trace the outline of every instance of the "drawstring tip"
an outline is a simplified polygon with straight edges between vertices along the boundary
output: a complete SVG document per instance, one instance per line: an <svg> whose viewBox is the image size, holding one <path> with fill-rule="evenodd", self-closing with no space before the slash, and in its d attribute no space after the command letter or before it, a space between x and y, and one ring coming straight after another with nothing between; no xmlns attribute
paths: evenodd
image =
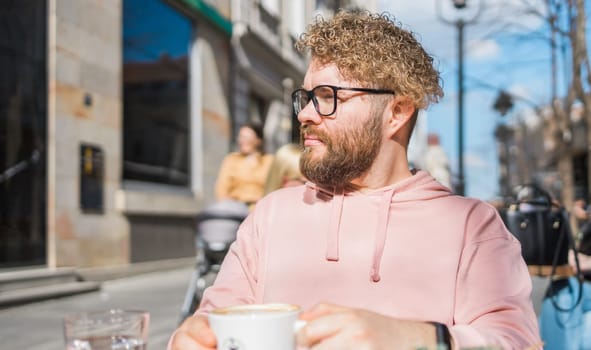
<svg viewBox="0 0 591 350"><path fill-rule="evenodd" d="M381 278L379 272L372 268L370 275L371 277L371 281L374 282L379 282Z"/></svg>

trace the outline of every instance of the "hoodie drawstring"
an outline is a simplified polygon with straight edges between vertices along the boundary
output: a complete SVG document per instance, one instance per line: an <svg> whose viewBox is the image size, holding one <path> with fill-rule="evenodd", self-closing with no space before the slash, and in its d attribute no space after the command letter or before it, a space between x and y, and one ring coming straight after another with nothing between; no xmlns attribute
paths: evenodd
<svg viewBox="0 0 591 350"><path fill-rule="evenodd" d="M390 212L394 195L398 192L402 196L401 200L417 199L421 197L436 198L452 195L450 190L440 184L425 171L415 171L410 179L401 181L400 183L372 191L370 196L380 195L377 211L377 224L375 236L373 256L370 271L370 280L375 283L381 280L380 269L387 237ZM331 201L330 215L328 225L326 253L326 261L339 261L339 233L345 195L364 195L353 193L347 194L342 190L335 193L334 189L325 189L307 181L304 196L304 202L311 204L318 200L324 202ZM406 191L414 193L413 197L405 196Z"/></svg>
<svg viewBox="0 0 591 350"><path fill-rule="evenodd" d="M392 199L394 195L394 189L390 188L381 195L381 199L378 211L378 224L375 237L375 242L373 260L372 266L370 272L371 280L378 283L381 278L380 275L380 266L386 240L389 215Z"/></svg>
<svg viewBox="0 0 591 350"><path fill-rule="evenodd" d="M378 217L378 224L376 229L373 258L370 273L371 282L379 282L381 278L380 273L380 267L387 236L387 230L389 219L390 208L395 191L394 188L389 188L381 194L380 202L377 213ZM331 194L331 210L327 237L326 258L329 261L339 261L339 236L340 226L345 194L342 190ZM322 191L322 189L309 185L309 188L318 191Z"/></svg>
<svg viewBox="0 0 591 350"><path fill-rule="evenodd" d="M337 192L339 193L335 193L332 200L331 213L327 238L327 244L326 259L330 261L338 261L339 257L339 231L342 211L344 198L344 195L342 191Z"/></svg>

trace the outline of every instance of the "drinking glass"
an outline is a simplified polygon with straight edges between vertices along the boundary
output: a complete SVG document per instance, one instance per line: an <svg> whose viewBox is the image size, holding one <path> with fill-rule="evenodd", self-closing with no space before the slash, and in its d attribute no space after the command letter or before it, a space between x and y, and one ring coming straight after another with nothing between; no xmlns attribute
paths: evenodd
<svg viewBox="0 0 591 350"><path fill-rule="evenodd" d="M149 313L145 311L112 309L108 310L76 313L64 316L64 334L66 346L66 350L147 350L149 322Z"/></svg>

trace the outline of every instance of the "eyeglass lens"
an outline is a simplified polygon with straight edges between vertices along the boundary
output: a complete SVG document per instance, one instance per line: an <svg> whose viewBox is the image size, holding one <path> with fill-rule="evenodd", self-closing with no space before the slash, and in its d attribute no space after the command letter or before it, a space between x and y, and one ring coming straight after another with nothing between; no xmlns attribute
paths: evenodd
<svg viewBox="0 0 591 350"><path fill-rule="evenodd" d="M334 88L335 87L319 85L310 91L303 89L296 90L293 95L293 100L294 112L296 115L307 106L311 99L316 110L320 115L327 116L333 114L335 110L336 96L335 97L336 92Z"/></svg>

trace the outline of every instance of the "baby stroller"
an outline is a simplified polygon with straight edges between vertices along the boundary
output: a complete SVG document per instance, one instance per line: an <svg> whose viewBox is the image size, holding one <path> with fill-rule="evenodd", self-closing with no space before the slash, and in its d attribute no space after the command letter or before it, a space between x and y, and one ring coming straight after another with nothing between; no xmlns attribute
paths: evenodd
<svg viewBox="0 0 591 350"><path fill-rule="evenodd" d="M211 285L215 279L220 266L232 242L235 240L237 231L239 226L249 213L248 206L244 203L228 200L216 203L206 208L198 214L196 222L196 230L195 241L197 253L196 256L196 265L188 286L182 306L179 323L189 316L193 314L198 307L205 289Z"/></svg>

